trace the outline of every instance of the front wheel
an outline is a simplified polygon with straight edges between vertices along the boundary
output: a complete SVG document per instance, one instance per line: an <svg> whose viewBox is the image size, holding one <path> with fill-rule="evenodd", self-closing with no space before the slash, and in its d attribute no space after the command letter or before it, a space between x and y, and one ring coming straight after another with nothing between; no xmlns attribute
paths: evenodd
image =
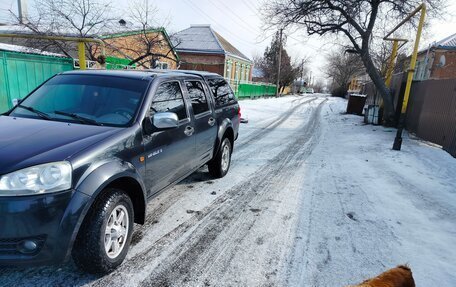
<svg viewBox="0 0 456 287"><path fill-rule="evenodd" d="M122 263L125 258L129 248L133 227L133 205L131 199L124 191L116 189L107 189L102 193L101 197L97 200L84 221L78 234L72 253L73 260L78 267L90 273L107 273L112 271Z"/></svg>
<svg viewBox="0 0 456 287"><path fill-rule="evenodd" d="M231 141L227 138L224 138L222 142L221 146L215 157L208 164L209 173L214 177L216 178L220 178L224 177L227 173L229 169L231 161L232 147Z"/></svg>

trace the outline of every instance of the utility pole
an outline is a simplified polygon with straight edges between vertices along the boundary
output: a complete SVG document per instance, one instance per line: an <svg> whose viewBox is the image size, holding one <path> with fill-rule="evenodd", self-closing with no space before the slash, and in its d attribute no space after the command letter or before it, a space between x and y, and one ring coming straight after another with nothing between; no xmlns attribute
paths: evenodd
<svg viewBox="0 0 456 287"><path fill-rule="evenodd" d="M278 98L279 94L280 84L281 64L282 48L282 39L283 29L282 27L279 31L279 42L278 61L277 73L276 90L276 95Z"/></svg>
<svg viewBox="0 0 456 287"><path fill-rule="evenodd" d="M303 92L302 91L302 90L304 83L305 79L304 81L304 59L302 59L301 64L301 75L300 88L299 93Z"/></svg>
<svg viewBox="0 0 456 287"><path fill-rule="evenodd" d="M19 20L20 24L24 24L28 23L28 21L27 0L19 0L17 1L18 7Z"/></svg>

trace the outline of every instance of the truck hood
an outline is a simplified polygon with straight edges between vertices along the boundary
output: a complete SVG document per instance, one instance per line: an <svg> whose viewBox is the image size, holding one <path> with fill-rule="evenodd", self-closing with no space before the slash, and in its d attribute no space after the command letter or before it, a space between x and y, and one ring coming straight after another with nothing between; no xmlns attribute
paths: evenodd
<svg viewBox="0 0 456 287"><path fill-rule="evenodd" d="M0 175L21 169L27 167L49 162L60 161L67 159L76 153L104 139L121 130L118 128L76 124L52 121L4 116L0 116Z"/></svg>

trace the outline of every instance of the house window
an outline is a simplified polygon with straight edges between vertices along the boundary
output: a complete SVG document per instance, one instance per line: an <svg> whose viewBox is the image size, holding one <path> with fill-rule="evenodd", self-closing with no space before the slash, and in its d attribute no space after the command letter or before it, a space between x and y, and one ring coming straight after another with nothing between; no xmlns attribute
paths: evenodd
<svg viewBox="0 0 456 287"><path fill-rule="evenodd" d="M226 64L225 78L231 79L232 66L232 62L231 61L227 61Z"/></svg>
<svg viewBox="0 0 456 287"><path fill-rule="evenodd" d="M168 69L169 67L167 62L157 62L156 70L157 69Z"/></svg>
<svg viewBox="0 0 456 287"><path fill-rule="evenodd" d="M239 81L240 71L239 72L240 68L238 63L236 63L235 66L235 80L238 81Z"/></svg>
<svg viewBox="0 0 456 287"><path fill-rule="evenodd" d="M244 81L244 69L245 69L243 64L241 64L240 73L240 81Z"/></svg>
<svg viewBox="0 0 456 287"><path fill-rule="evenodd" d="M422 80L422 76L423 62L422 60L417 60L416 63L416 65L413 79L416 80Z"/></svg>

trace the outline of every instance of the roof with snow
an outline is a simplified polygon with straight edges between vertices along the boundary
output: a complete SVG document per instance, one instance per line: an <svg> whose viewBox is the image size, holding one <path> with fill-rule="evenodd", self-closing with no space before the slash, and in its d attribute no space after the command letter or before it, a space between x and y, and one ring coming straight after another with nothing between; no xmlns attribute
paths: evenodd
<svg viewBox="0 0 456 287"><path fill-rule="evenodd" d="M54 53L28 47L3 43L0 43L0 51L7 51L23 53L32 54L44 55L48 56L61 57L66 57L66 56L62 54Z"/></svg>
<svg viewBox="0 0 456 287"><path fill-rule="evenodd" d="M417 53L420 55L421 55L426 52L430 49L435 49L456 50L456 34L451 35L439 41L431 43L428 47L424 48ZM411 56L407 57L410 58Z"/></svg>
<svg viewBox="0 0 456 287"><path fill-rule="evenodd" d="M192 25L192 26L175 34L173 38L173 44L175 45L178 52L199 53L218 54L222 54L238 58L248 62L252 62L251 60L220 35L212 29L210 25Z"/></svg>
<svg viewBox="0 0 456 287"><path fill-rule="evenodd" d="M436 42L433 46L440 48L452 49L456 49L456 33L440 41Z"/></svg>

